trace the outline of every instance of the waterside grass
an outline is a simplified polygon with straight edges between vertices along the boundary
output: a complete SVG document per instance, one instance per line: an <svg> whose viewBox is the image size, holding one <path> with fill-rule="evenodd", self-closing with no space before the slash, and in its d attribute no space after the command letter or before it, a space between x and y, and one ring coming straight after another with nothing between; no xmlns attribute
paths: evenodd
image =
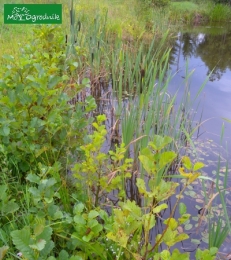
<svg viewBox="0 0 231 260"><path fill-rule="evenodd" d="M161 38L168 29L173 34L186 24L191 25L198 25L213 22L230 21L230 7L219 4L216 5L210 1L201 2L189 1L173 1L165 7L155 7L151 6L145 1L136 0L122 1L115 1L103 0L97 1L89 0L87 3L81 0L79 1L74 1L76 14L81 17L81 21L85 24L86 31L92 28L96 14L103 19L106 12L108 17L107 22L107 33L118 36L124 40L135 41L141 39L149 41L155 36ZM4 54L8 53L17 56L21 47L14 44L9 44L10 41L20 43L23 47L31 35L31 25L20 26L18 25L3 25L3 4L6 3L2 0L0 2L0 19L1 23L0 32L1 39L0 44L0 57ZM48 0L42 1L30 0L17 0L11 3L63 3L63 26L64 34L68 33L69 14L70 5L67 0Z"/></svg>

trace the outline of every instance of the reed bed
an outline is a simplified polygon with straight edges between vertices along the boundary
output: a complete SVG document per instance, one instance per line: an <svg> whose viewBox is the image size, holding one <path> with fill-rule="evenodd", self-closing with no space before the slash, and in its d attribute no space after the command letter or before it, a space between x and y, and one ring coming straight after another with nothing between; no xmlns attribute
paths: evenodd
<svg viewBox="0 0 231 260"><path fill-rule="evenodd" d="M86 21L84 14L76 14L73 5L70 12L72 19L70 41L72 47L68 51L76 56L80 65L77 74L80 81L87 76L91 82L91 93L96 99L98 106L97 113L103 113L107 115L106 125L108 132L106 143L103 150L107 151L123 142L128 149L126 154L127 158L133 158L133 172L134 176L126 186L126 192L130 194L129 197L140 203L139 195L134 185L136 177L140 176L145 179L145 173L138 160L139 152L147 146L149 141L153 140L155 135L168 136L172 137L174 142L166 148L175 151L179 156L187 152L188 148L195 149L192 138L199 125L194 124L194 116L192 109L205 85L207 78L193 101L191 98L189 80L191 73L186 66L185 73L185 90L180 105L175 105L177 93L170 95L169 84L173 76L168 73L169 56L171 51L167 44L168 40L171 35L168 31L162 38L155 37L150 41L124 39L120 34L116 35L108 31L108 14L106 9L104 13L97 12L91 20ZM218 224L214 225L214 219L209 222L209 246L220 246L231 231L230 224L224 225L224 219L228 220L228 214L225 196L227 191L227 183L228 165L223 188L216 186L218 192L217 196L222 204L224 216L218 216ZM160 174L160 178L168 176L174 178L180 163L178 156L173 165L163 170ZM205 195L212 180L204 178L210 183L205 184L205 180L201 180ZM211 197L206 200L207 205L217 202L211 201ZM222 236L219 240L211 237L217 237L220 232ZM215 183L220 180L217 174Z"/></svg>

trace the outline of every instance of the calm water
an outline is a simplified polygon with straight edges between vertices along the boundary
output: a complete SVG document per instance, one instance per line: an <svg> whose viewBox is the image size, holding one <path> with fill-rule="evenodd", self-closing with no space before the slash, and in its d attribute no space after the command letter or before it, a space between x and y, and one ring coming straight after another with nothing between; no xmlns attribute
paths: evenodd
<svg viewBox="0 0 231 260"><path fill-rule="evenodd" d="M170 84L170 90L172 94L178 91L176 106L181 102L181 97L187 84L190 88L191 99L195 98L206 78L207 81L197 100L193 105L194 111L191 112L194 114L194 126L203 121L198 131L195 132L196 145L201 152L200 159L206 163L205 171L209 176L215 179L214 173L217 168L219 154L223 155L223 161L220 166L225 166L226 160L230 161L231 145L231 123L226 122L221 118L226 118L231 120L231 26L215 26L211 27L200 27L192 28L178 34L172 49L172 54L170 60L170 68L171 72L174 76ZM191 196L185 197L185 203L188 207L188 211L193 216L197 215L198 205L193 198L200 199L200 197L196 197L200 192L200 187L192 187L196 193ZM231 252L230 245L230 240L227 240L219 251L227 254ZM186 251L194 251L197 247L186 241L182 245L181 249L186 249ZM200 239L193 228L190 233L192 238ZM186 84L186 66L189 73L193 72ZM221 143L221 132L224 123L224 136ZM231 205L228 199L228 212L231 212ZM206 247L202 240L200 246ZM213 202L219 204L219 199ZM202 227L199 232L204 232ZM200 104L198 109L197 107L198 101ZM193 252L191 256L194 259ZM204 227L206 230L206 223Z"/></svg>
<svg viewBox="0 0 231 260"><path fill-rule="evenodd" d="M208 80L199 97L200 103L200 108L195 116L195 120L200 120L201 113L203 112L201 121L206 121L201 125L199 133L203 139L213 139L216 143L220 143L220 137L223 122L225 131L223 146L227 141L229 150L231 153L231 123L226 122L221 118L226 118L231 119L231 26L227 27L216 26L214 27L197 27L187 32L180 33L177 35L177 39L173 47L171 59L170 61L172 73L176 73L171 82L171 89L174 93L177 89L179 92L179 98L185 87L185 67L187 63L189 73L193 70L193 73L189 80L191 96L195 97L207 76ZM196 109L196 102L193 107Z"/></svg>

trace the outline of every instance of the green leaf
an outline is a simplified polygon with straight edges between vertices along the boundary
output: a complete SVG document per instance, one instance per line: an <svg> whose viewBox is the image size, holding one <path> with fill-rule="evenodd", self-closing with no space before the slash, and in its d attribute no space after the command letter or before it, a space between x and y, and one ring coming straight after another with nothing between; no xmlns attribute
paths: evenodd
<svg viewBox="0 0 231 260"><path fill-rule="evenodd" d="M0 128L0 135L4 136L8 136L10 133L10 128L6 125L4 125L4 126Z"/></svg>
<svg viewBox="0 0 231 260"><path fill-rule="evenodd" d="M40 76L44 74L44 70L41 64L37 63L35 63L33 64L37 71L39 72ZM44 52L44 56L47 56L45 54L48 54L46 53L45 53Z"/></svg>
<svg viewBox="0 0 231 260"><path fill-rule="evenodd" d="M164 148L164 147L172 142L172 138L167 136L163 137L158 135L155 135L152 143L151 141L149 144L153 149L157 151L157 150L159 151Z"/></svg>
<svg viewBox="0 0 231 260"><path fill-rule="evenodd" d="M163 200L165 200L172 196L174 193L175 195L175 191L176 187L180 184L173 182L167 182L162 179L161 180L158 186L156 187L154 184L152 195L155 196L156 200L159 202ZM149 183L150 185L151 181L151 179Z"/></svg>
<svg viewBox="0 0 231 260"><path fill-rule="evenodd" d="M173 218L169 218L171 219L167 219L163 222L166 224L168 224L169 228L172 230L176 230L177 226L178 226L178 222Z"/></svg>
<svg viewBox="0 0 231 260"><path fill-rule="evenodd" d="M127 210L128 214L134 215L132 216L140 217L141 215L141 208L138 206L137 206L135 201L133 201L127 200L126 203L123 203L122 206L124 212L126 212Z"/></svg>
<svg viewBox="0 0 231 260"><path fill-rule="evenodd" d="M58 76L50 76L49 78L48 87L50 89L52 89L56 86L58 86L56 85L62 81L62 78Z"/></svg>
<svg viewBox="0 0 231 260"><path fill-rule="evenodd" d="M145 156L149 158L149 159L153 159L153 154L151 150L149 149L151 148L146 147L142 149L140 153L140 154Z"/></svg>
<svg viewBox="0 0 231 260"><path fill-rule="evenodd" d="M208 249L203 250L203 251L199 249L198 249L195 256L196 256L196 260L213 260L216 258L213 254L212 256L210 252Z"/></svg>
<svg viewBox="0 0 231 260"><path fill-rule="evenodd" d="M40 251L41 256L45 257L51 252L54 247L54 243L55 242L51 241L51 236L53 231L51 227L46 226L42 232L35 238L39 240L41 239L46 241L45 247Z"/></svg>
<svg viewBox="0 0 231 260"><path fill-rule="evenodd" d="M72 257L68 260L85 260L85 256L81 257L83 256L70 256ZM84 257L84 258L83 259L83 257ZM61 260L61 259L60 258L60 260Z"/></svg>
<svg viewBox="0 0 231 260"><path fill-rule="evenodd" d="M51 236L53 231L51 227L46 226L46 228L45 226L43 230L37 237L37 239L45 239L47 241L51 239Z"/></svg>
<svg viewBox="0 0 231 260"><path fill-rule="evenodd" d="M36 224L34 228L34 234L36 237L42 233L44 229L44 225L42 224Z"/></svg>
<svg viewBox="0 0 231 260"><path fill-rule="evenodd" d="M63 217L63 215L62 211L58 210L59 211L56 211L53 217L53 220L60 219L64 218Z"/></svg>
<svg viewBox="0 0 231 260"><path fill-rule="evenodd" d="M26 178L26 180L30 181L30 182L39 184L40 180L39 176L38 176L34 174L29 174Z"/></svg>
<svg viewBox="0 0 231 260"><path fill-rule="evenodd" d="M193 168L193 171L196 171L204 167L205 166L202 162L199 162L195 163L195 164Z"/></svg>
<svg viewBox="0 0 231 260"><path fill-rule="evenodd" d="M10 102L13 103L15 103L16 99L16 95L14 90L9 91L9 94L8 94Z"/></svg>
<svg viewBox="0 0 231 260"><path fill-rule="evenodd" d="M210 247L212 248L209 248L210 254L214 256L214 254L215 256L218 251L218 248L214 247Z"/></svg>
<svg viewBox="0 0 231 260"><path fill-rule="evenodd" d="M93 210L91 210L88 215L88 218L91 219L95 218L100 215L99 214L97 211Z"/></svg>
<svg viewBox="0 0 231 260"><path fill-rule="evenodd" d="M182 159L182 160L184 167L185 167L189 170L193 169L192 168L192 164L190 158L188 156L184 156Z"/></svg>
<svg viewBox="0 0 231 260"><path fill-rule="evenodd" d="M197 260L201 260L202 258L201 259L202 255L202 250L198 248L195 255L196 259Z"/></svg>
<svg viewBox="0 0 231 260"><path fill-rule="evenodd" d="M149 159L149 158L143 155L141 155L140 154L139 159L141 162L143 167L147 172L149 174L154 173L156 169L156 166L154 165L154 161Z"/></svg>
<svg viewBox="0 0 231 260"><path fill-rule="evenodd" d="M186 213L187 212L187 208L185 204L181 202L180 204L179 202L179 211L180 215L182 215Z"/></svg>
<svg viewBox="0 0 231 260"><path fill-rule="evenodd" d="M221 118L224 120L230 123L231 123L231 120L226 118Z"/></svg>
<svg viewBox="0 0 231 260"><path fill-rule="evenodd" d="M98 223L98 224L93 227L90 226L94 234L94 235L98 236L99 233L103 230L103 226L102 225Z"/></svg>
<svg viewBox="0 0 231 260"><path fill-rule="evenodd" d="M176 153L171 151L166 151L168 152L163 152L160 156L159 167L161 168L172 162L176 157Z"/></svg>
<svg viewBox="0 0 231 260"><path fill-rule="evenodd" d="M50 254L54 247L55 246L53 241L48 241L48 243L47 241L44 249L40 251L40 255L45 258L46 258L48 254Z"/></svg>
<svg viewBox="0 0 231 260"><path fill-rule="evenodd" d="M85 78L82 80L82 84L87 87L90 87L90 79L86 78Z"/></svg>
<svg viewBox="0 0 231 260"><path fill-rule="evenodd" d="M21 161L19 164L19 168L24 172L28 171L30 168L30 167L29 163L25 161Z"/></svg>
<svg viewBox="0 0 231 260"><path fill-rule="evenodd" d="M6 195L7 189L7 185L0 185L0 200L4 200L7 199L7 193Z"/></svg>
<svg viewBox="0 0 231 260"><path fill-rule="evenodd" d="M69 260L69 253L68 255L67 251L63 250L61 250L60 254L59 252L58 260Z"/></svg>
<svg viewBox="0 0 231 260"><path fill-rule="evenodd" d="M53 178L49 178L51 179L45 179L40 182L46 185L46 188L51 188L49 187L55 186L53 185L57 183L57 181Z"/></svg>
<svg viewBox="0 0 231 260"><path fill-rule="evenodd" d="M84 208L85 207L83 203L80 203L74 206L74 214L77 215L81 214L83 212Z"/></svg>
<svg viewBox="0 0 231 260"><path fill-rule="evenodd" d="M153 228L154 227L156 222L155 217L152 213L151 215L149 214L145 214L144 216L143 214L142 221L143 225L146 232Z"/></svg>
<svg viewBox="0 0 231 260"><path fill-rule="evenodd" d="M44 249L46 242L45 240L41 239L35 244L31 245L28 245L33 249L40 251L43 249Z"/></svg>
<svg viewBox="0 0 231 260"><path fill-rule="evenodd" d="M87 96L85 100L85 101L87 105L85 108L86 112L89 112L95 109L97 105L96 104L95 99L91 96Z"/></svg>
<svg viewBox="0 0 231 260"><path fill-rule="evenodd" d="M42 148L36 151L35 156L37 158L43 153L47 151L48 149L49 151L49 147L44 145Z"/></svg>
<svg viewBox="0 0 231 260"><path fill-rule="evenodd" d="M41 197L40 192L36 187L31 187L30 186L29 191L33 196L33 197L38 198L40 198Z"/></svg>
<svg viewBox="0 0 231 260"><path fill-rule="evenodd" d="M189 219L191 215L189 214L184 214L179 218L178 219L179 224L183 224L184 223Z"/></svg>
<svg viewBox="0 0 231 260"><path fill-rule="evenodd" d="M83 241L88 242L93 238L93 232L90 232L89 234L82 237Z"/></svg>
<svg viewBox="0 0 231 260"><path fill-rule="evenodd" d="M139 178L136 179L136 184L138 188L140 194L142 194L147 195L148 193L146 190L146 185L143 179Z"/></svg>
<svg viewBox="0 0 231 260"><path fill-rule="evenodd" d="M14 62L14 56L8 54L4 54L3 56L2 54L2 58L6 59L7 60L12 62L13 60Z"/></svg>
<svg viewBox="0 0 231 260"><path fill-rule="evenodd" d="M171 260L187 260L191 259L189 257L189 253L183 253L178 250L179 249L174 249L172 253L172 255Z"/></svg>
<svg viewBox="0 0 231 260"><path fill-rule="evenodd" d="M114 232L110 232L107 234L107 238L113 241L118 243L121 246L125 248L126 248L128 239L129 237L125 234L123 230L121 230L115 234L112 233Z"/></svg>
<svg viewBox="0 0 231 260"><path fill-rule="evenodd" d="M168 208L168 205L165 203L162 204L158 206L153 209L153 213L158 213L164 209Z"/></svg>
<svg viewBox="0 0 231 260"><path fill-rule="evenodd" d="M168 250L164 250L160 253L161 259L162 260L166 260L171 259L170 256L170 252Z"/></svg>
<svg viewBox="0 0 231 260"><path fill-rule="evenodd" d="M78 62L73 62L72 64L76 69L78 66Z"/></svg>
<svg viewBox="0 0 231 260"><path fill-rule="evenodd" d="M86 224L86 220L80 215L75 215L74 218L74 222L79 225L85 225Z"/></svg>
<svg viewBox="0 0 231 260"><path fill-rule="evenodd" d="M181 235L180 233L177 237L176 235L175 242L176 243L180 242L189 238L189 236L187 234L183 233Z"/></svg>
<svg viewBox="0 0 231 260"><path fill-rule="evenodd" d="M36 82L36 79L33 77L35 76L29 75L25 78L33 82Z"/></svg>
<svg viewBox="0 0 231 260"><path fill-rule="evenodd" d="M18 204L16 203L12 200L10 201L5 204L3 204L2 209L3 213L8 214L16 212L19 208Z"/></svg>
<svg viewBox="0 0 231 260"><path fill-rule="evenodd" d="M37 257L35 257L33 249L28 246L31 244L30 233L30 228L27 226L20 230L16 230L11 232L11 236L14 244L19 251L22 252L23 256L26 258L30 259L34 259Z"/></svg>

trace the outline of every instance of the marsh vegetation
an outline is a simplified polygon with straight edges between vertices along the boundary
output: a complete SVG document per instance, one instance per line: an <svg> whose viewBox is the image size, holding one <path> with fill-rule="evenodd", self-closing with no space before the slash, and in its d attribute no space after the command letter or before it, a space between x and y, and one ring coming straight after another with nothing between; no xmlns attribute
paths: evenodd
<svg viewBox="0 0 231 260"><path fill-rule="evenodd" d="M229 164L219 153L215 172L211 176L206 171L207 161L203 163L206 152L194 137L202 123L195 124L192 110L206 82L214 74L210 73L192 99L189 83L191 72L185 69L184 89L179 103L178 93L171 93L170 86L173 76L169 70L174 35L184 23L195 25L229 19L230 8L221 3L207 2L143 1L139 0L123 1L90 1L62 2L65 20L62 26L36 26L23 28L23 33L29 37L22 39L22 28L2 24L0 31L2 51L0 78L0 180L0 259L75 259L212 259L230 256L218 251L231 232L228 204L229 184ZM191 205L199 205L195 216L189 214ZM205 148L216 149L211 140ZM183 241L190 245L190 249L183 247ZM177 52L179 46L175 45L173 51ZM212 70L215 75L220 71ZM12 45L7 44L11 38ZM203 45L200 49L203 56Z"/></svg>

